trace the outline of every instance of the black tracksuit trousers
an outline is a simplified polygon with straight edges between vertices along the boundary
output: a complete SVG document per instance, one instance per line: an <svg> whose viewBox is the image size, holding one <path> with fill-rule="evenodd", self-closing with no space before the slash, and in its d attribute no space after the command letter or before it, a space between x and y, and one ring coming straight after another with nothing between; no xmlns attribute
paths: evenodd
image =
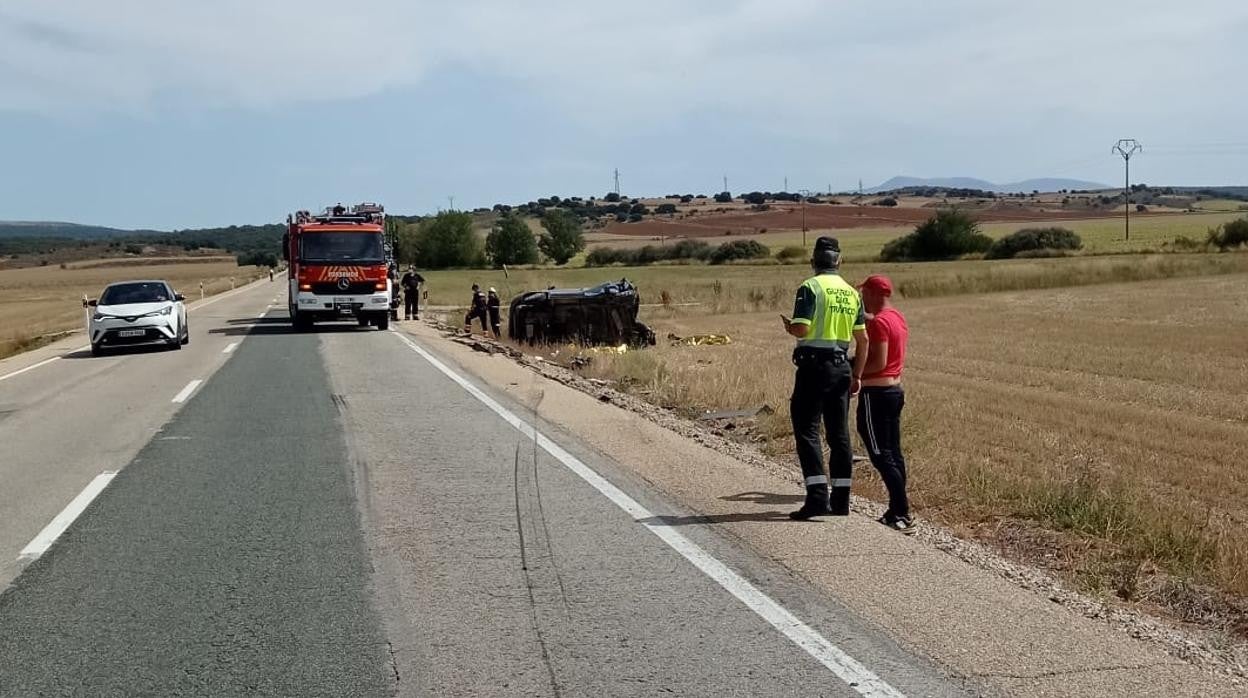
<svg viewBox="0 0 1248 698"><path fill-rule="evenodd" d="M797 368L790 408L797 453L805 481L807 493L806 507L821 509L828 505L834 514L847 514L852 474L852 447L848 423L851 364L844 353L830 350L799 350L793 356ZM819 428L821 420L826 431L826 439L830 449L829 467L826 475L823 464L823 451Z"/></svg>
<svg viewBox="0 0 1248 698"><path fill-rule="evenodd" d="M908 518L910 514L906 489L907 472L900 442L900 417L905 401L903 389L899 386L862 388L858 399L857 414L857 430L868 451L869 458L879 473L888 491L889 497L889 507L885 517L891 519L903 517Z"/></svg>

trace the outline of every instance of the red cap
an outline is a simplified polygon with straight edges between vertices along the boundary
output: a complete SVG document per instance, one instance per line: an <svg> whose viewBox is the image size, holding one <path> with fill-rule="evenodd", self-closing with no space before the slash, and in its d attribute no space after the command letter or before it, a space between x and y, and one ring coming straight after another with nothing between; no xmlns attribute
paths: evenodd
<svg viewBox="0 0 1248 698"><path fill-rule="evenodd" d="M877 274L867 277L859 286L860 289L870 289L881 293L886 296L891 296L893 291L892 283L886 276Z"/></svg>

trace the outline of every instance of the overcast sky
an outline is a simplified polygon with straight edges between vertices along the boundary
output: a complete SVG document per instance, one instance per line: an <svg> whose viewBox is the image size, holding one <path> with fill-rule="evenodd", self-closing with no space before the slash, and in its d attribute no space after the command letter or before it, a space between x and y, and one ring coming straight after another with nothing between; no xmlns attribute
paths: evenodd
<svg viewBox="0 0 1248 698"><path fill-rule="evenodd" d="M0 220L62 220L128 227L169 228L280 220L287 211L342 201L379 200L394 212L419 213L446 207L451 194L458 209L557 195L602 195L618 166L625 192L637 195L716 191L725 174L733 191L793 189L870 187L894 175L982 177L999 183L1047 175L1119 183L1123 165L1109 150L1118 137L1137 137L1147 149L1133 161L1133 180L1159 184L1248 184L1248 2L1233 0L1047 2L771 0L658 1L372 0L4 0L0 5Z"/></svg>

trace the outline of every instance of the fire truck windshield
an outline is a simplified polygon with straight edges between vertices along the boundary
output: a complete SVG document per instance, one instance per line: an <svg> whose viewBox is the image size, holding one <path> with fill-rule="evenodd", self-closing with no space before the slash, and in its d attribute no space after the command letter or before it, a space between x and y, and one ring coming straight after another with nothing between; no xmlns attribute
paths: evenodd
<svg viewBox="0 0 1248 698"><path fill-rule="evenodd" d="M378 233L346 232L316 232L304 234L301 239L301 258L303 262L324 262L328 263L347 262L379 264L385 262L385 254L382 235Z"/></svg>

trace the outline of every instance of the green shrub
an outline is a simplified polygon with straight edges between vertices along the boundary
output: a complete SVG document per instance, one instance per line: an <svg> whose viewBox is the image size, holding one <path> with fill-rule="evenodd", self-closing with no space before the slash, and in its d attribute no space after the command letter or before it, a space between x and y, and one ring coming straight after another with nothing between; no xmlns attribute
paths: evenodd
<svg viewBox="0 0 1248 698"><path fill-rule="evenodd" d="M985 255L987 259L1004 259L1022 256L1024 252L1035 253L1043 250L1052 251L1074 251L1082 248L1082 242L1079 236L1071 230L1057 227L1033 228L1022 229L993 242ZM1025 256L1054 256L1056 255L1029 254Z"/></svg>
<svg viewBox="0 0 1248 698"><path fill-rule="evenodd" d="M770 256L770 249L755 240L739 240L722 244L711 254L709 260L711 264L720 264L736 260L749 260L766 258Z"/></svg>
<svg viewBox="0 0 1248 698"><path fill-rule="evenodd" d="M807 250L800 246L786 246L779 251L775 256L779 260L786 263L806 260L808 256Z"/></svg>
<svg viewBox="0 0 1248 698"><path fill-rule="evenodd" d="M1211 246L1215 246L1224 251L1236 248L1242 245L1248 245L1248 218L1241 218L1224 224L1210 231L1208 241Z"/></svg>
<svg viewBox="0 0 1248 698"><path fill-rule="evenodd" d="M930 261L955 259L967 254L987 252L993 240L980 232L977 222L969 215L956 209L952 209L939 212L926 221L918 225L913 233L886 243L879 258L883 261Z"/></svg>
<svg viewBox="0 0 1248 698"><path fill-rule="evenodd" d="M664 261L708 260L713 249L704 242L693 240L681 240L670 246L659 246L649 245L638 248L627 249L611 248L596 248L588 253L585 266L594 267L621 264L627 266L642 266Z"/></svg>

